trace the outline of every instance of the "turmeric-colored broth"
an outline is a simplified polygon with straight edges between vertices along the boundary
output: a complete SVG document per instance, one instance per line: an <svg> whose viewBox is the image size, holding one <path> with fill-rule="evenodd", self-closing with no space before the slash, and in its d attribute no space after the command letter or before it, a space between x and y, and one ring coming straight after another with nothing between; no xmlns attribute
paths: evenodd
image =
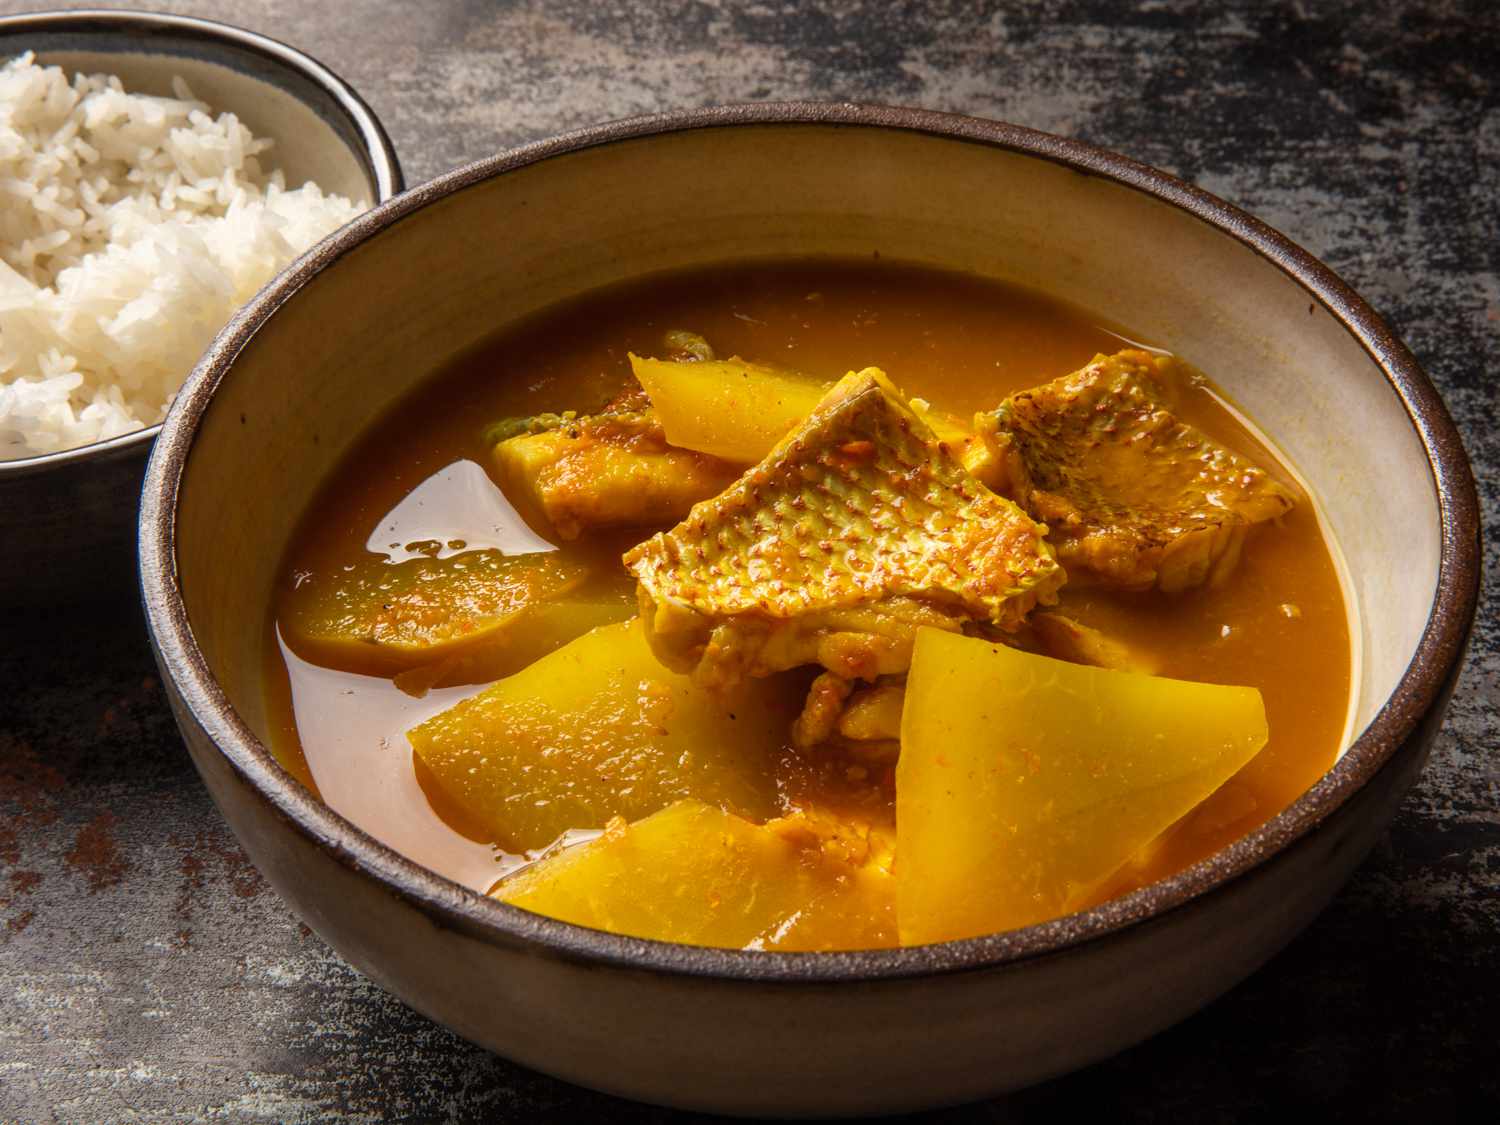
<svg viewBox="0 0 1500 1125"><path fill-rule="evenodd" d="M494 475L482 432L495 419L564 410L595 411L631 381L627 353L659 354L664 331L684 328L706 336L721 356L735 355L833 380L849 370L878 365L904 390L961 419L1127 345L1120 336L1072 308L1037 294L970 277L874 261L858 263L803 262L725 268L649 279L584 297L499 335L430 380L360 441L303 518L282 567L283 597L300 581L368 561L392 510L427 478L464 459ZM1069 586L1061 594L1061 610L1157 657L1162 676L1258 687L1263 694L1271 740L1243 771L1123 870L1097 897L1122 893L1195 862L1282 810L1329 768L1338 753L1348 711L1351 653L1346 609L1334 561L1310 502L1304 498L1286 518L1252 536L1237 572L1223 587L1180 594L1120 594ZM353 657L332 668L302 659L280 642L273 618L266 650L273 747L284 764L340 812L418 861L482 892L514 863L426 785L403 733L483 686L458 684L422 692L421 678L398 685ZM889 823L893 816L890 770L850 769L850 762L795 753L788 745L785 714L762 717L785 806L813 801ZM493 513L477 528L461 488L425 492L390 534L415 550L451 552L497 540ZM1208 381L1193 376L1176 389L1178 414L1262 466L1301 493L1289 471L1222 405ZM586 534L558 546L564 557L587 559L602 576L589 580L602 596L631 602L633 585L618 562L620 553L658 528ZM810 676L791 672L787 691L792 712ZM512 534L529 534L519 516L512 516ZM529 532L556 539L535 519ZM1213 356L1191 357L1212 373ZM849 944L884 943L864 933Z"/></svg>

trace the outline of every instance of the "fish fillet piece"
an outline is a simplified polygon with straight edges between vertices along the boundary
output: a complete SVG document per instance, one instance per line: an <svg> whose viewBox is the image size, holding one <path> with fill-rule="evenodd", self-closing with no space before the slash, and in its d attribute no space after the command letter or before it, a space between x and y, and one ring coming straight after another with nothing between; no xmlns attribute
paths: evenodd
<svg viewBox="0 0 1500 1125"><path fill-rule="evenodd" d="M802 710L792 728L792 745L803 751L828 744L836 746L862 761L895 761L899 753L900 726L905 690L905 676L883 677L873 685L864 685L826 671L817 676L810 687Z"/></svg>
<svg viewBox="0 0 1500 1125"><path fill-rule="evenodd" d="M898 743L905 687L905 676L882 677L877 683L865 685L826 671L817 676L810 687L802 710L792 727L792 742L795 747L806 749L838 739L845 743Z"/></svg>
<svg viewBox="0 0 1500 1125"><path fill-rule="evenodd" d="M1224 581L1236 567L1247 531L1255 524L1281 516L1294 506L1293 495L1263 470L1220 445L1169 411L1159 381L1173 361L1135 349L1099 357L1078 371L1047 384L1011 395L994 413L978 415L975 425L994 454L990 483L1047 525L1049 538L1073 579L1133 590L1158 588L1169 593Z"/></svg>
<svg viewBox="0 0 1500 1125"><path fill-rule="evenodd" d="M626 553L653 648L668 668L694 672L701 682L725 684L813 662L845 678L872 679L906 670L916 630L925 625L956 632L971 620L1013 629L1036 603L1053 601L1064 576L1037 522L969 474L878 368L847 375L761 462L714 499L695 505L687 519Z"/></svg>
<svg viewBox="0 0 1500 1125"><path fill-rule="evenodd" d="M1032 614L1029 624L1045 654L1061 660L1108 669L1150 675L1158 674L1161 662L1154 654L1140 650L1119 639L1058 612Z"/></svg>
<svg viewBox="0 0 1500 1125"><path fill-rule="evenodd" d="M905 680L883 683L860 690L850 698L837 722L837 731L843 738L853 741L899 741L905 694Z"/></svg>
<svg viewBox="0 0 1500 1125"><path fill-rule="evenodd" d="M581 415L553 415L530 421L529 431L506 436L494 445L493 455L504 480L513 493L524 497L543 515L562 539L571 540L590 527L661 525L683 518L694 503L718 493L738 476L739 468L705 454L669 446L659 419L651 411Z"/></svg>

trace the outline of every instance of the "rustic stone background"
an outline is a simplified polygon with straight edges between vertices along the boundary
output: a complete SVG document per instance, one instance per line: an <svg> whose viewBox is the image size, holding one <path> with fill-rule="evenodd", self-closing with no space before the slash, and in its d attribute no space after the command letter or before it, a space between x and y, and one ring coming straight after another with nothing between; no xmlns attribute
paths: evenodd
<svg viewBox="0 0 1500 1125"><path fill-rule="evenodd" d="M712 103L774 98L854 99L964 111L1079 137L1167 168L1254 212L1330 263L1385 315L1433 375L1464 432L1492 526L1500 509L1500 4L1470 3L1049 0L1028 6L957 3L546 3L206 2L160 6L233 21L301 45L354 83L388 124L412 184L503 147L612 117ZM562 1121L689 1122L689 1116L592 1095L490 1056L426 1021L355 973L294 918L248 863L194 776L165 705L134 606L127 600L0 623L0 1121ZM1495 1015L1500 993L1500 818L1495 717L1500 708L1500 638L1492 597L1486 600L1467 666L1427 772L1377 851L1307 933L1247 983L1178 1028L1096 1067L1003 1101L926 1115L931 1123L1042 1121L1097 1111L1121 1121L1245 1121L1291 1106L1362 1120L1489 1120L1500 1103Z"/></svg>

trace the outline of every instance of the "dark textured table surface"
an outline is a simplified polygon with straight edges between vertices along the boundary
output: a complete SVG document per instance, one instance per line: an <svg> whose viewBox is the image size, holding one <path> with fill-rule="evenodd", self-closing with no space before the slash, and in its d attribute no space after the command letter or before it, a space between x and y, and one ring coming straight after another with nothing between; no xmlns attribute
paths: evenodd
<svg viewBox="0 0 1500 1125"><path fill-rule="evenodd" d="M237 22L301 45L354 83L387 123L412 184L503 147L612 117L721 102L798 97L902 103L995 117L1085 139L1166 168L1257 214L1330 263L1393 324L1439 385L1467 440L1491 527L1500 506L1500 4L1473 3L1155 2L935 3L542 3L208 2L162 6ZM247 862L195 776L169 716L133 603L70 609L0 623L0 1121L689 1121L690 1117L584 1092L486 1054L420 1017L355 973L295 918ZM1126 1121L1258 1119L1283 1106L1330 1111L1354 1120L1496 1120L1500 1075L1500 632L1487 597L1465 671L1425 774L1376 852L1306 934L1247 982L1174 1030L1085 1071L995 1103L932 1113L930 1122L1040 1121L1092 1110Z"/></svg>

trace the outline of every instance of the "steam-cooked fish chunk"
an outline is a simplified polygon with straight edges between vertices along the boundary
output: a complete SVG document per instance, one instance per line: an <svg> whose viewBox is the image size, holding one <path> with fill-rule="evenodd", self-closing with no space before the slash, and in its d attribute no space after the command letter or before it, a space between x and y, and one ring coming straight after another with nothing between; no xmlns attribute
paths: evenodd
<svg viewBox="0 0 1500 1125"><path fill-rule="evenodd" d="M653 649L669 668L695 672L701 682L724 683L815 662L849 680L904 672L918 627L928 625L955 632L972 620L1012 629L1036 603L1053 601L1064 576L1037 523L968 474L877 368L849 374L827 394L807 419L774 447L764 460L716 498L695 506L686 521L629 551L624 563L634 573Z"/></svg>
<svg viewBox="0 0 1500 1125"><path fill-rule="evenodd" d="M1029 624L1044 653L1058 659L1112 670L1154 675L1160 671L1160 660L1153 654L1139 650L1123 641L1057 612L1032 614Z"/></svg>
<svg viewBox="0 0 1500 1125"><path fill-rule="evenodd" d="M604 413L592 416L554 415L533 420L512 437L499 430L493 453L503 478L515 494L528 498L563 539L575 539L586 527L660 525L683 518L695 503L719 492L737 477L739 469L711 456L669 446L657 417L647 412Z"/></svg>
<svg viewBox="0 0 1500 1125"><path fill-rule="evenodd" d="M836 741L862 759L876 758L893 761L899 753L900 726L905 692L905 676L884 677L873 685L863 685L830 672L823 672L812 682L802 710L792 728L792 744L805 749Z"/></svg>
<svg viewBox="0 0 1500 1125"><path fill-rule="evenodd" d="M1156 379L1170 361L1135 349L1107 357L1100 355L1079 371L1039 387L1013 394L994 413L979 415L975 425L994 452L992 486L1012 497L1049 529L1048 537L1073 578L1134 590L1156 587L1168 592L1222 582L1235 569L1248 528L1291 510L1293 495L1261 469L1219 445L1168 410Z"/></svg>
<svg viewBox="0 0 1500 1125"><path fill-rule="evenodd" d="M899 752L900 727L905 691L905 675L884 677L872 685L860 685L856 681L825 671L817 676L810 687L802 710L792 728L792 745L805 749L838 739L844 746L857 749L862 757L876 756L894 759Z"/></svg>
<svg viewBox="0 0 1500 1125"><path fill-rule="evenodd" d="M827 671L817 676L810 687L803 708L792 728L792 745L804 748L814 746L826 741L835 733L841 715L855 682Z"/></svg>
<svg viewBox="0 0 1500 1125"><path fill-rule="evenodd" d="M849 698L837 720L837 730L840 736L851 741L862 742L882 741L893 742L899 740L905 695L905 677L892 682L883 682L856 692Z"/></svg>

